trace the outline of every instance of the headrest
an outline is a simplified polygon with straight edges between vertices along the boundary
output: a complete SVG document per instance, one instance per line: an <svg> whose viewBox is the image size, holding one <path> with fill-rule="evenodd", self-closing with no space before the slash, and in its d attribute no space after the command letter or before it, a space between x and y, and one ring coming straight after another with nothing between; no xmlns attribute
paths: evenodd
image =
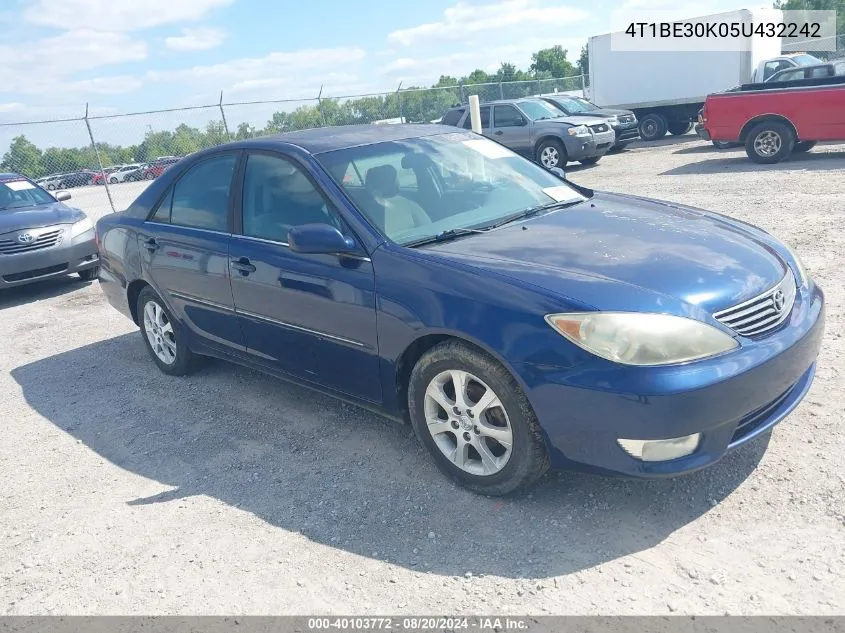
<svg viewBox="0 0 845 633"><path fill-rule="evenodd" d="M382 165L368 169L366 176L366 188L375 195L385 197L390 197L395 196L398 192L398 175L396 169L391 165Z"/></svg>

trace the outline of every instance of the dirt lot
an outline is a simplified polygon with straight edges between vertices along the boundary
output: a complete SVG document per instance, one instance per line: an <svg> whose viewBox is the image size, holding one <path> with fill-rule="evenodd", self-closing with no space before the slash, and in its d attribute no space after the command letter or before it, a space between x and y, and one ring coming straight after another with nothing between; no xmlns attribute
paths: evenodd
<svg viewBox="0 0 845 633"><path fill-rule="evenodd" d="M106 304L97 285L70 280L0 294L0 612L11 614L437 613L576 614L836 614L845 611L845 395L843 321L845 314L845 145L818 147L809 154L770 168L753 165L741 151L718 152L691 135L605 157L595 168L570 168L571 179L589 186L673 200L718 210L758 224L795 245L828 297L828 332L815 383L803 404L771 436L751 444L705 472L671 481L641 482L568 474L552 475L530 497L505 501L480 498L446 483L403 427L354 408L240 368L217 362L188 379L168 379L154 367L134 326ZM74 201L96 214L105 210L103 190L74 190Z"/></svg>

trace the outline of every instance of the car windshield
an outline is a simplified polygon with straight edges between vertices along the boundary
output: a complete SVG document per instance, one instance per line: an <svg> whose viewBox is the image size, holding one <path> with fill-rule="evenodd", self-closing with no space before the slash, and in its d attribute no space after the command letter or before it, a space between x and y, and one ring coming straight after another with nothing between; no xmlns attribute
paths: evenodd
<svg viewBox="0 0 845 633"><path fill-rule="evenodd" d="M565 112L550 103L540 100L526 100L518 102L519 107L531 120L535 121L556 118L565 116Z"/></svg>
<svg viewBox="0 0 845 633"><path fill-rule="evenodd" d="M26 179L16 179L0 180L0 210L8 210L40 205L55 203L57 201L45 191Z"/></svg>
<svg viewBox="0 0 845 633"><path fill-rule="evenodd" d="M554 97L555 100L565 107L568 111L576 113L591 112L599 110L598 106L595 105L587 100L576 97Z"/></svg>
<svg viewBox="0 0 845 633"><path fill-rule="evenodd" d="M585 196L550 172L499 144L474 134L458 132L372 144L318 154L316 158L368 219L390 240L403 245L466 229L487 229L511 216L545 205L577 203L586 200Z"/></svg>

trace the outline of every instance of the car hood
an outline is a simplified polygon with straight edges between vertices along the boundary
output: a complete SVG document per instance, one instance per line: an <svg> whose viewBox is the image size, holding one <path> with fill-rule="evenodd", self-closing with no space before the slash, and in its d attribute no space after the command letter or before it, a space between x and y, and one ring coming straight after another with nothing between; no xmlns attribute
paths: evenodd
<svg viewBox="0 0 845 633"><path fill-rule="evenodd" d="M521 283L538 286L558 296L566 296L583 305L601 309L645 309L711 313L760 294L782 279L788 268L775 249L776 240L755 227L694 208L616 194L597 193L590 200L481 234L474 234L425 249L429 252L502 275Z"/></svg>
<svg viewBox="0 0 845 633"><path fill-rule="evenodd" d="M597 116L575 116L567 115L565 116L543 120L536 122L542 124L552 124L581 125L594 125L604 123L606 123L606 117Z"/></svg>
<svg viewBox="0 0 845 633"><path fill-rule="evenodd" d="M86 215L80 210L57 202L55 203L17 209L0 209L0 234L28 228L33 228L58 224L68 224L83 219Z"/></svg>
<svg viewBox="0 0 845 633"><path fill-rule="evenodd" d="M568 116L579 117L595 117L608 118L612 116L632 115L633 111L608 108L603 108L597 111L578 113L572 113Z"/></svg>

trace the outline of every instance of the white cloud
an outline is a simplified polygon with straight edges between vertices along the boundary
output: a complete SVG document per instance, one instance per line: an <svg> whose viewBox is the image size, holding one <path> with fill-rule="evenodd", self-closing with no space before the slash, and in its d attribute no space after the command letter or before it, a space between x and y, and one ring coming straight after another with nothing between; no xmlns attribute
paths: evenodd
<svg viewBox="0 0 845 633"><path fill-rule="evenodd" d="M535 0L505 0L496 3L483 5L472 5L461 2L445 10L442 20L392 32L386 37L389 43L395 45L410 46L428 42L463 39L487 31L538 24L546 28L551 26L566 27L589 16L588 12L581 9L564 6L543 6Z"/></svg>
<svg viewBox="0 0 845 633"><path fill-rule="evenodd" d="M226 38L226 33L220 29L205 27L197 28L186 28L182 30L182 35L169 37L165 38L165 46L171 50L180 51L199 51L212 49L220 45Z"/></svg>
<svg viewBox="0 0 845 633"><path fill-rule="evenodd" d="M24 11L23 18L30 23L62 29L85 29L94 27L101 30L128 32L173 23L198 20L207 15L210 11L230 5L237 0L38 0Z"/></svg>
<svg viewBox="0 0 845 633"><path fill-rule="evenodd" d="M10 102L6 103L0 103L0 114L10 113L22 111L25 107L23 103L17 102Z"/></svg>

